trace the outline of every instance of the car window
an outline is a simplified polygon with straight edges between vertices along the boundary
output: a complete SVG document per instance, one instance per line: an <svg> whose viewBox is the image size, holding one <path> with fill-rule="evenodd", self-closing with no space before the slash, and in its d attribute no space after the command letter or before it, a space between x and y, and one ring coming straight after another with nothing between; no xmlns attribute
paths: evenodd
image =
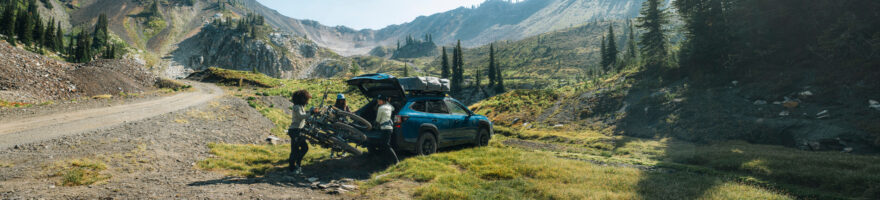
<svg viewBox="0 0 880 200"><path fill-rule="evenodd" d="M415 102L411 105L411 109L415 111L422 112L427 112L426 106L426 102L424 101L418 101L416 102Z"/></svg>
<svg viewBox="0 0 880 200"><path fill-rule="evenodd" d="M457 103L450 101L447 100L446 102L446 106L448 107L451 114L458 115L468 115L469 113L461 106Z"/></svg>
<svg viewBox="0 0 880 200"><path fill-rule="evenodd" d="M444 102L441 100L430 100L428 101L427 102L427 108L429 113L446 114L448 114L449 113Z"/></svg>

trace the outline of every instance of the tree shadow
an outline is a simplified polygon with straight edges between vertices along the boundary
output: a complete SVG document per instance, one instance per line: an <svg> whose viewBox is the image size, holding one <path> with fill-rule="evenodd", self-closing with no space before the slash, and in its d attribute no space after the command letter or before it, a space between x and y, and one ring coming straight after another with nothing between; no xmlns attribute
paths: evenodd
<svg viewBox="0 0 880 200"><path fill-rule="evenodd" d="M371 174L384 170L394 165L393 157L389 155L364 154L360 156L351 156L335 159L326 159L316 162L305 164L302 169L303 174L297 175L287 170L287 160L278 161L273 164L276 166L284 166L268 169L263 176L248 177L228 176L219 179L193 182L187 186L200 186L226 184L266 184L285 187L310 187L312 183L307 178L318 178L319 182L326 183L334 180L339 181L344 179L359 180L365 180L370 178ZM405 155L400 158L401 160L412 155Z"/></svg>

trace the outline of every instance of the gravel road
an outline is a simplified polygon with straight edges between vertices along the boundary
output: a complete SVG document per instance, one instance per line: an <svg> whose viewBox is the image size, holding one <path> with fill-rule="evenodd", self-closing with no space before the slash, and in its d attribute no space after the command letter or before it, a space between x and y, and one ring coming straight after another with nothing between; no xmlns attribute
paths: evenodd
<svg viewBox="0 0 880 200"><path fill-rule="evenodd" d="M196 92L186 92L175 95L142 102L68 112L50 114L0 122L0 149L6 149L18 145L36 142L40 141L102 128L110 127L127 122L136 121L202 104L221 96L224 92L218 87L210 84L190 82L195 88Z"/></svg>

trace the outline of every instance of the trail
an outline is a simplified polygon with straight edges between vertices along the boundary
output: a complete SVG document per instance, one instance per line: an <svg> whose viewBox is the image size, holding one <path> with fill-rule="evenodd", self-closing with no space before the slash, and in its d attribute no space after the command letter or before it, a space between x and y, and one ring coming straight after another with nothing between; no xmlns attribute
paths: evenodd
<svg viewBox="0 0 880 200"><path fill-rule="evenodd" d="M17 145L31 143L94 130L111 127L125 123L136 121L202 104L222 96L223 92L221 88L210 84L190 82L196 91L182 93L149 101L102 108L98 108L62 113L57 113L8 121L0 124L0 149L6 149Z"/></svg>

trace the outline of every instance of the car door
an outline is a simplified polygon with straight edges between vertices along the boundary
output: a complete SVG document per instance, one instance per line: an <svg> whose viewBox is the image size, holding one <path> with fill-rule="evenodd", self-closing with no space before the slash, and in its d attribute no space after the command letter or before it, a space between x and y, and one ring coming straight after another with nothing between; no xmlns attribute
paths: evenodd
<svg viewBox="0 0 880 200"><path fill-rule="evenodd" d="M437 127L438 131L438 141L441 146L446 146L456 140L456 136L452 128L451 124L453 116L449 114L447 107L444 101L439 99L435 99L431 100L427 100L427 109L428 113L431 113L431 123Z"/></svg>
<svg viewBox="0 0 880 200"><path fill-rule="evenodd" d="M444 102L448 109L450 114L451 118L450 126L454 135L454 139L459 143L464 143L471 142L475 138L476 132L476 127L473 127L470 121L470 112L459 103L450 99L445 99Z"/></svg>

